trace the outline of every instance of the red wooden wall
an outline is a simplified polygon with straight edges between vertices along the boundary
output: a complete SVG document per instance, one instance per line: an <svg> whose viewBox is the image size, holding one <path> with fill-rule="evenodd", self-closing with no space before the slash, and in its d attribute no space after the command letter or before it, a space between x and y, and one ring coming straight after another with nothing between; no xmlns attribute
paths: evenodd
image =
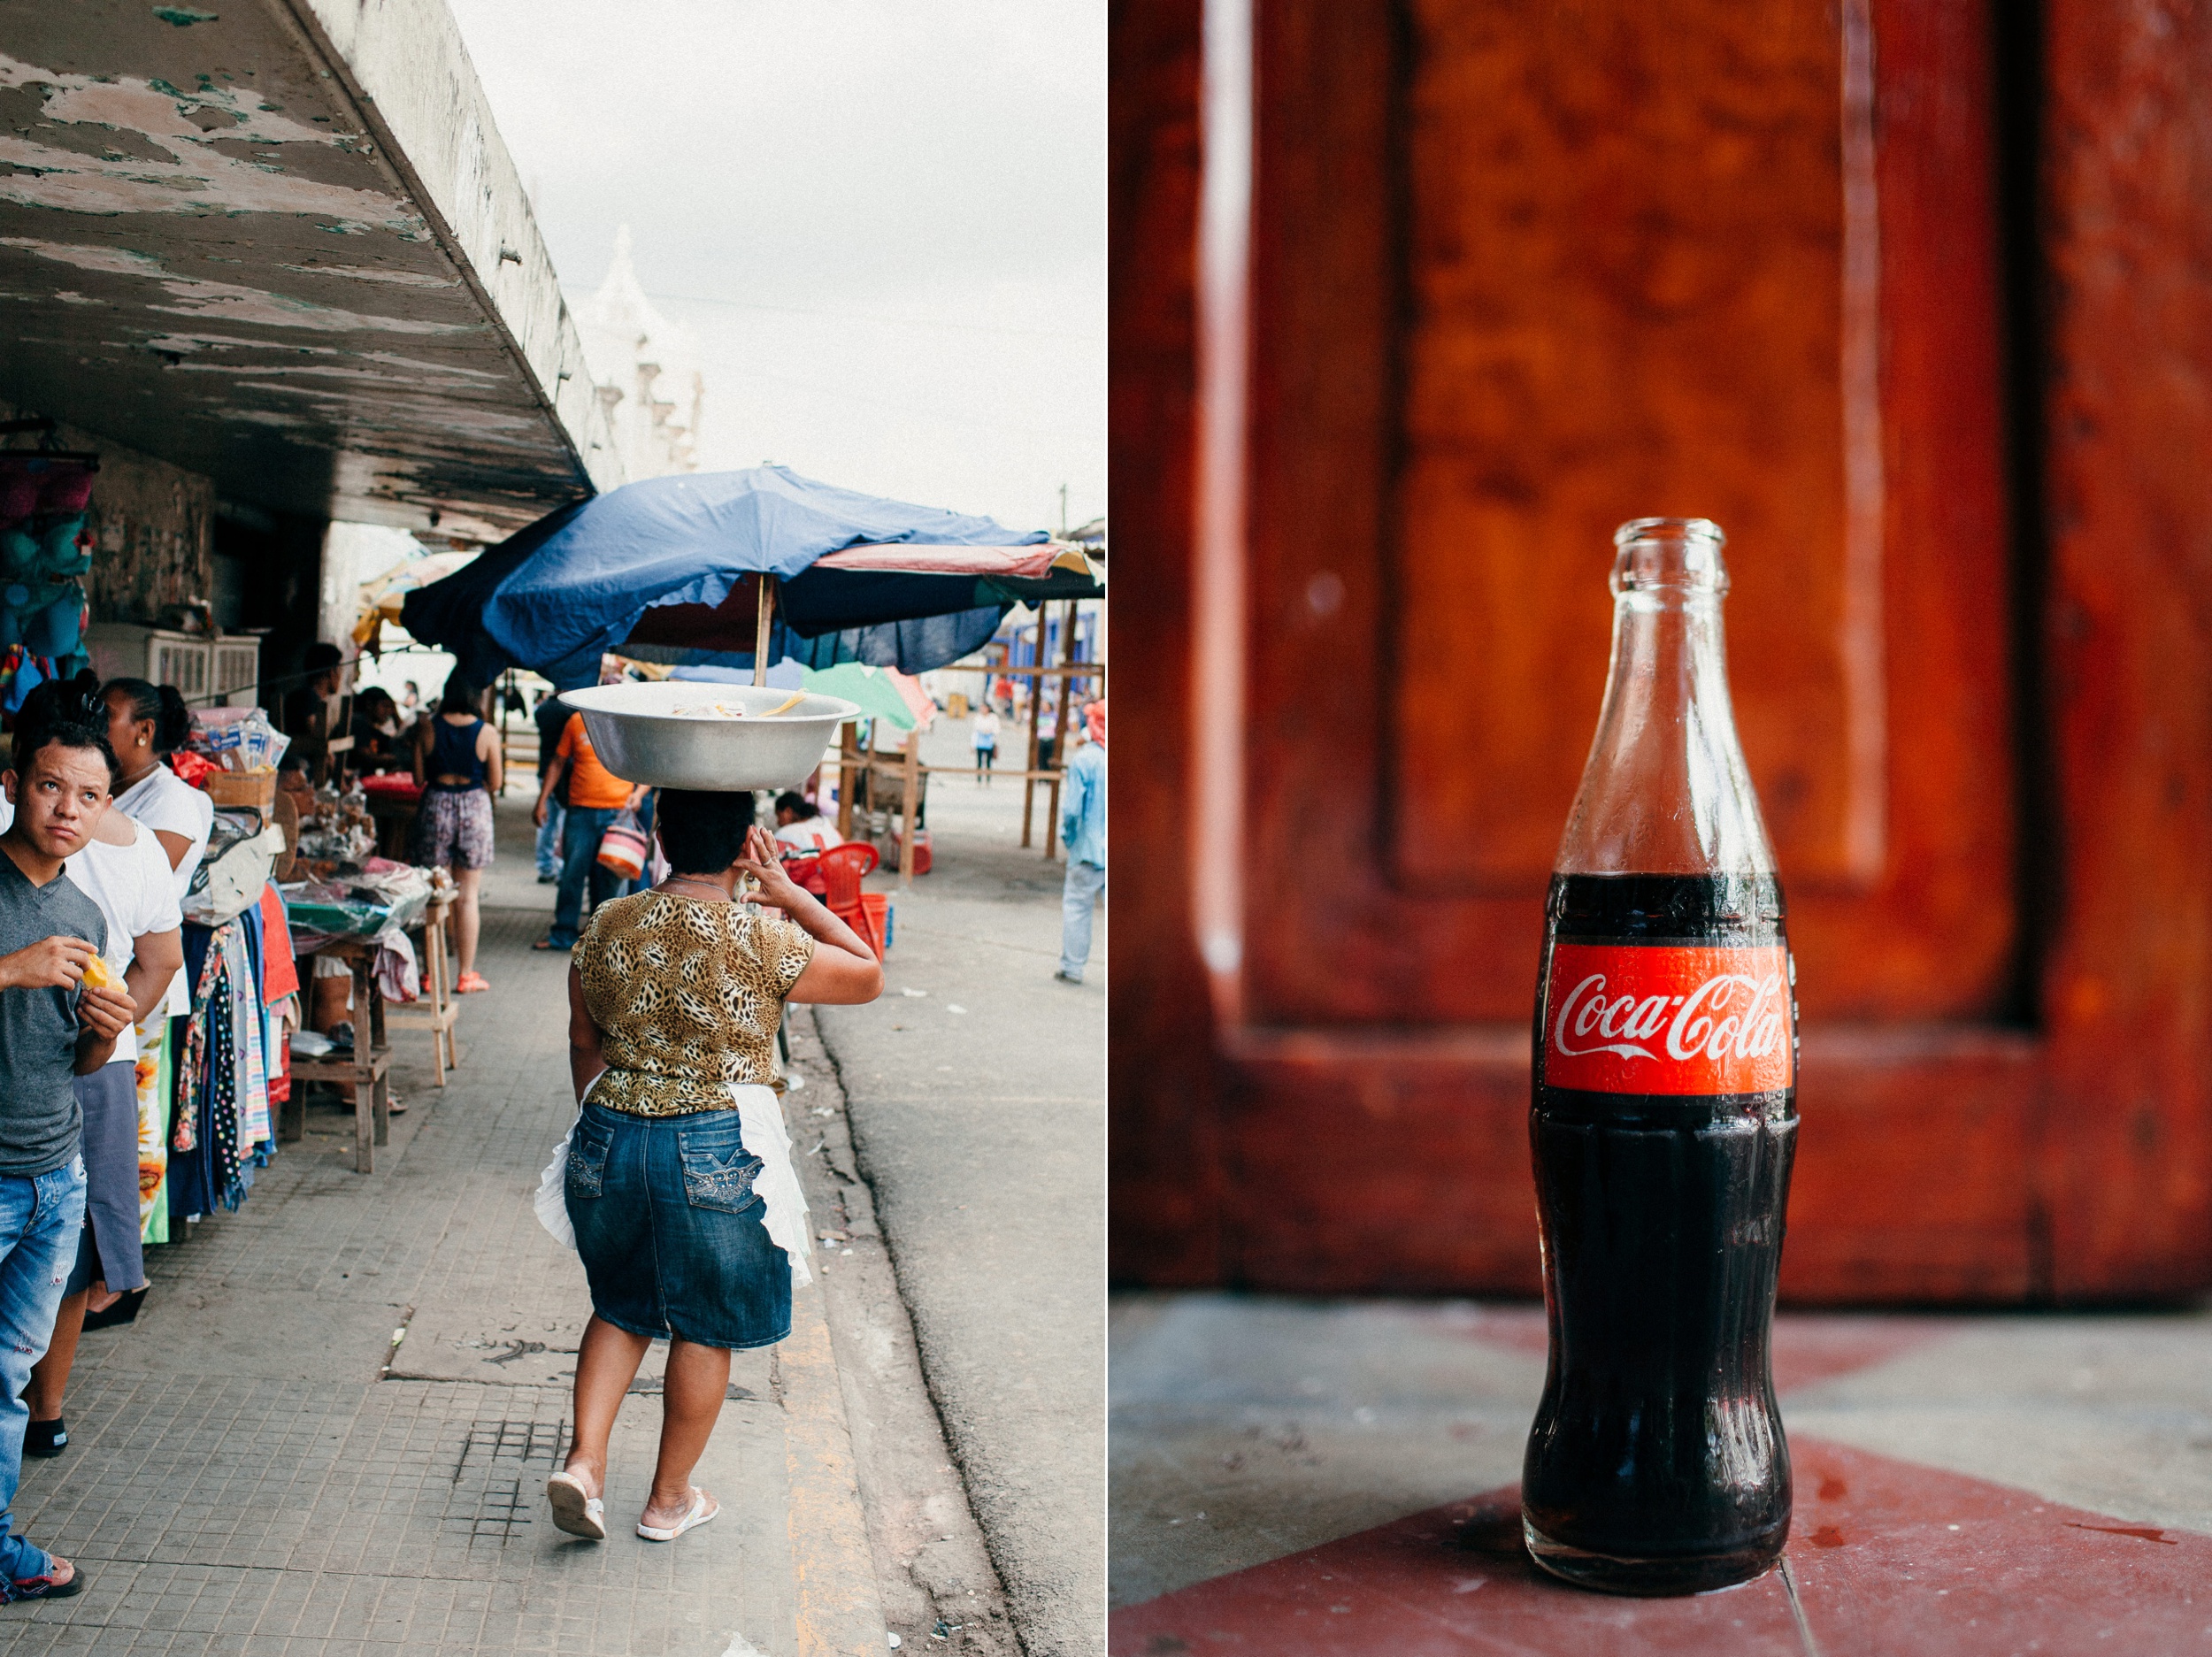
<svg viewBox="0 0 2212 1657"><path fill-rule="evenodd" d="M1240 447L1228 465L1199 464L1202 15L1189 0L1114 7L1113 491L1118 605L1116 967L1111 1008L1115 1270L1124 1280L1312 1289L1529 1290L1537 1279L1525 1142L1526 1026L1544 877L1594 719L1605 656L1609 528L1647 512L1711 515L1731 531L1731 654L1740 717L1789 888L1805 1017L1801 1147L1785 1285L1801 1300L2079 1299L2178 1293L2212 1283L2212 943L2203 853L2212 843L2212 606L2200 597L2212 537L2196 486L2212 456L2212 129L2196 109L2212 79L2212 26L2115 4L2048 6L2033 39L2021 14L1931 0L1665 0L1659 5L1254 0L1249 262L1232 272L1249 324ZM1238 950L1210 979L1197 959L1192 912L1219 871L1192 856L1198 815L1227 811L1239 829ZM1194 579L1200 488L1240 495L1240 610L1210 633ZM1194 686L1225 670L1245 698L1233 774L1195 765Z"/></svg>

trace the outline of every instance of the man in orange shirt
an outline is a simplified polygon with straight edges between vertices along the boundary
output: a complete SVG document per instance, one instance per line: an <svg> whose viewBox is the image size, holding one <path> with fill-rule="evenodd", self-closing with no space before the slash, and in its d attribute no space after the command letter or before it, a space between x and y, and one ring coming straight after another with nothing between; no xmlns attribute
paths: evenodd
<svg viewBox="0 0 2212 1657"><path fill-rule="evenodd" d="M594 908L622 894L624 878L597 862L598 848L606 829L624 809L635 809L649 791L614 777L597 758L580 714L571 714L550 763L543 765L540 797L534 811L534 822L543 825L553 794L565 776L567 808L561 832L561 861L554 921L549 936L534 946L538 949L572 949L581 921L587 883Z"/></svg>

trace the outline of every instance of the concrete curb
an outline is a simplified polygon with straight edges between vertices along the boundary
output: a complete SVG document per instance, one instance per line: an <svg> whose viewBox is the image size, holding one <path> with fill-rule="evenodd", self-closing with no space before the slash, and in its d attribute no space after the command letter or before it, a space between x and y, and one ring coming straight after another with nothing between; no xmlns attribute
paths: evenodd
<svg viewBox="0 0 2212 1657"><path fill-rule="evenodd" d="M786 1100L802 1147L798 1163L818 1243L818 1282L834 1351L886 1621L910 1649L953 1650L988 1657L1022 1657L1001 1583L924 1374L910 1317L874 1214L872 1193L856 1170L841 1083L821 1043L810 1009L798 1007L789 1023L794 1074L806 1085Z"/></svg>
<svg viewBox="0 0 2212 1657"><path fill-rule="evenodd" d="M887 1650L886 1623L878 1591L866 1520L862 1506L842 1394L818 1283L794 1295L792 1336L777 1348L777 1369L785 1400L788 1490L788 1527L796 1605L795 1629L799 1657L858 1657Z"/></svg>

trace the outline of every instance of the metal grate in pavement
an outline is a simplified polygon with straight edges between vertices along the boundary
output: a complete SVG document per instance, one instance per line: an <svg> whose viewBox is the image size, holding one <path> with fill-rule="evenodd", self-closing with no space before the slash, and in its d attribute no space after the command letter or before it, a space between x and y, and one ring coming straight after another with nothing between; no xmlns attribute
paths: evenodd
<svg viewBox="0 0 2212 1657"><path fill-rule="evenodd" d="M474 1540L494 1540L504 1548L532 1523L540 1482L557 1469L568 1436L565 1421L501 1419L474 1423L468 1430L452 1474L456 1493L442 1528Z"/></svg>

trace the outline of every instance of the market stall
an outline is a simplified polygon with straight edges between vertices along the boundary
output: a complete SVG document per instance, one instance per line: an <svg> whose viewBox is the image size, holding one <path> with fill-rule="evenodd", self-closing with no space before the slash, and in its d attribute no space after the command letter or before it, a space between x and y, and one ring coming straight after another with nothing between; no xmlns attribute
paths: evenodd
<svg viewBox="0 0 2212 1657"><path fill-rule="evenodd" d="M401 618L412 638L451 650L465 672L487 684L511 665L530 667L564 691L595 684L609 653L665 665L744 669L755 685L767 684L772 665L788 662L818 671L852 664L914 674L960 660L989 640L1014 605L1101 595L1103 567L1079 547L975 517L865 496L765 467L648 479L554 512L451 575L403 595ZM894 786L872 753L855 766L849 744L825 756L841 767L841 810L863 774L895 787L901 802L901 844L911 844L922 789L917 756L904 755Z"/></svg>

